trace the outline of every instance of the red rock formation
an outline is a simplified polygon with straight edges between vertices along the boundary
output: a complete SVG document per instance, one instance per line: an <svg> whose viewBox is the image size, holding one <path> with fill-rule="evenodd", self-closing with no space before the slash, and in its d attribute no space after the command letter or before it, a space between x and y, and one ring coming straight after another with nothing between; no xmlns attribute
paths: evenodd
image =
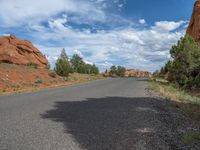
<svg viewBox="0 0 200 150"><path fill-rule="evenodd" d="M11 63L11 64L26 65L34 64L41 68L45 68L47 66L48 62L45 56L35 47L33 45L31 42L17 38L14 36L7 36L5 37L0 37L0 62Z"/></svg>
<svg viewBox="0 0 200 150"><path fill-rule="evenodd" d="M125 75L127 77L149 77L150 75L151 74L147 71L143 71L139 70L129 69L130 70L126 70Z"/></svg>
<svg viewBox="0 0 200 150"><path fill-rule="evenodd" d="M198 42L200 45L200 0L196 0L193 11L191 19L189 25L187 29L187 34L188 34L194 38L196 42Z"/></svg>

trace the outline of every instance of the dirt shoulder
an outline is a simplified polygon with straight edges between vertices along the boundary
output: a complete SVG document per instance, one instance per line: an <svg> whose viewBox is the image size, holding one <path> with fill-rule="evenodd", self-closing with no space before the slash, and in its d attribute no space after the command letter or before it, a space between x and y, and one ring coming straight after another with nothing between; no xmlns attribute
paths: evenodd
<svg viewBox="0 0 200 150"><path fill-rule="evenodd" d="M194 119L194 120L199 121L200 121L200 97L197 96L192 94L193 93L189 92L179 89L176 88L172 85L173 84L160 82L152 81L150 82L149 82L151 90L158 95L168 100L170 102L175 103L177 104L173 107L177 107L176 108L187 116Z"/></svg>
<svg viewBox="0 0 200 150"><path fill-rule="evenodd" d="M55 87L66 86L71 85L77 83L85 82L94 80L103 79L103 75L86 75L74 73L75 74L70 74L69 77L64 77L64 78L57 75L56 75L51 71L47 69L36 68L35 66L26 66L10 64L0 63L0 95L16 93L23 92L28 92L38 90Z"/></svg>
<svg viewBox="0 0 200 150"><path fill-rule="evenodd" d="M179 89L177 89L170 84L165 82L165 83L161 82L151 81L149 83L149 94L154 97L161 99L166 102L165 111L166 116L162 116L163 123L164 122L168 123L169 126L173 126L173 128L177 128L177 129L173 131L177 133L174 134L182 135L180 137L182 142L185 143L185 149L199 149L200 147L200 102L200 98L198 97L193 96L186 92ZM174 115L170 117L170 115Z"/></svg>

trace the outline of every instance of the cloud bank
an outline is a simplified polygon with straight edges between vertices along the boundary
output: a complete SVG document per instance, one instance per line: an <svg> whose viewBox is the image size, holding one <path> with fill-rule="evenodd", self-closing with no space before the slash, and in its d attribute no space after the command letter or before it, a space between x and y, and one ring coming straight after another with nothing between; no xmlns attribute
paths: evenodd
<svg viewBox="0 0 200 150"><path fill-rule="evenodd" d="M0 34L11 34L15 32L26 39L28 37L43 51L53 66L62 48L65 48L68 55L70 56L74 53L80 53L84 58L84 60L90 63L95 63L103 70L104 70L112 65L123 65L128 68L143 69L151 71L158 69L170 58L169 51L170 47L177 42L180 37L184 35L185 31L186 21L160 21L156 22L152 25L148 25L148 23L145 19L141 19L135 22L124 18L117 14L109 10L120 11L127 2L124 0L107 1L103 0L50 0L36 1L18 0L17 2L14 0L1 0L0 19L0 29L5 31ZM116 24L119 26L112 26Z"/></svg>

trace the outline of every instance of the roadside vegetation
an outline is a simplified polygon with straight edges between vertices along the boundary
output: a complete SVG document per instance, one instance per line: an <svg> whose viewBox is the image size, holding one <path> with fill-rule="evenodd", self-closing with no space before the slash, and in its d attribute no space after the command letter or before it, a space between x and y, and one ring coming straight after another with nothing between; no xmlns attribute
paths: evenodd
<svg viewBox="0 0 200 150"><path fill-rule="evenodd" d="M165 97L165 99L172 102L171 104L175 104L172 106L174 106L181 111L186 115L198 121L200 121L200 97L195 96L191 95L191 93L185 91L180 89L175 88L172 84L168 83L162 83L154 81L151 81L150 84L150 88L155 91L159 93L161 95L159 96Z"/></svg>
<svg viewBox="0 0 200 150"><path fill-rule="evenodd" d="M70 73L68 77L68 81L74 83L83 83L88 81L92 81L102 79L104 79L104 76L101 74L96 75L94 74L86 74L74 73Z"/></svg>
<svg viewBox="0 0 200 150"><path fill-rule="evenodd" d="M171 50L170 51L171 56L171 60L167 62L165 66L161 68L161 70L154 72L153 76L153 80L151 83L151 87L159 92L168 99L176 100L178 102L183 103L188 105L184 105L183 111L186 112L196 119L200 120L200 99L199 95L200 89L200 49L196 42L189 35L185 35L185 37L181 38L176 45L172 46Z"/></svg>
<svg viewBox="0 0 200 150"><path fill-rule="evenodd" d="M184 98L185 97L185 93L189 93L185 99L181 97L181 100L184 99L187 101L191 102L191 97L194 97L189 95L193 95L197 96L200 91L200 49L198 45L193 39L193 38L188 35L185 35L185 37L181 38L176 45L172 46L171 50L170 51L171 56L171 60L166 63L164 67L161 68L161 70L154 72L153 77L155 81L159 81L161 83L169 83L161 86L165 87L164 88L170 92L172 92L177 91L175 90L181 91L179 95L184 95ZM197 101L198 98L195 98L195 101Z"/></svg>
<svg viewBox="0 0 200 150"><path fill-rule="evenodd" d="M194 120L200 122L200 49L198 44L189 35L185 35L185 37L181 38L176 45L172 46L170 52L171 56L171 60L166 63L164 67L154 73L151 81L150 82L150 88L157 92L169 102L169 104L185 115ZM191 144L196 141L200 141L200 133L192 132L194 133L187 133L184 135L182 140L187 144Z"/></svg>
<svg viewBox="0 0 200 150"><path fill-rule="evenodd" d="M109 70L106 70L104 74L110 77L124 77L125 76L126 68L122 66L111 66Z"/></svg>
<svg viewBox="0 0 200 150"><path fill-rule="evenodd" d="M68 77L69 75L69 73L73 73L88 74L95 74L95 75L99 74L99 68L94 64L88 64L84 62L82 56L81 58L78 54L74 54L70 60L69 59L65 51L65 49L63 49L61 53L59 58L57 59L54 70L60 76Z"/></svg>
<svg viewBox="0 0 200 150"><path fill-rule="evenodd" d="M198 45L193 39L193 38L188 35L186 35L186 36L180 39L176 45L172 46L171 50L170 51L171 56L171 60L166 63L166 65L154 74L155 76L162 77L166 79L170 82L174 84L178 87L183 89L190 90L199 89L200 87L200 49Z"/></svg>
<svg viewBox="0 0 200 150"><path fill-rule="evenodd" d="M155 94L158 95L165 99L168 105L169 105L176 110L185 116L189 118L198 123L200 122L200 97L194 96L188 91L175 87L172 83L166 82L163 80L158 79L160 80L155 81L155 79L151 81L150 82L150 90L151 90L157 93ZM200 133L195 131L190 132L182 133L182 140L184 143L189 145L200 142Z"/></svg>

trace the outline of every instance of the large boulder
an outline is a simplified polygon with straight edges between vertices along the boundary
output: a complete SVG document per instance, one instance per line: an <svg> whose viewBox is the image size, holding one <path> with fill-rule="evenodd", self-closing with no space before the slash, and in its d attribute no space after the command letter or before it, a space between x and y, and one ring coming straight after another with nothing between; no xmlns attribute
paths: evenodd
<svg viewBox="0 0 200 150"><path fill-rule="evenodd" d="M33 45L31 42L17 38L14 36L6 36L4 37L0 37L0 62L15 64L22 65L29 65L33 64L39 66L37 67L43 68L47 67L48 63L48 62L45 56L35 47Z"/></svg>
<svg viewBox="0 0 200 150"><path fill-rule="evenodd" d="M196 0L193 11L191 19L189 25L187 29L187 34L188 34L194 38L194 40L200 44L200 0Z"/></svg>

